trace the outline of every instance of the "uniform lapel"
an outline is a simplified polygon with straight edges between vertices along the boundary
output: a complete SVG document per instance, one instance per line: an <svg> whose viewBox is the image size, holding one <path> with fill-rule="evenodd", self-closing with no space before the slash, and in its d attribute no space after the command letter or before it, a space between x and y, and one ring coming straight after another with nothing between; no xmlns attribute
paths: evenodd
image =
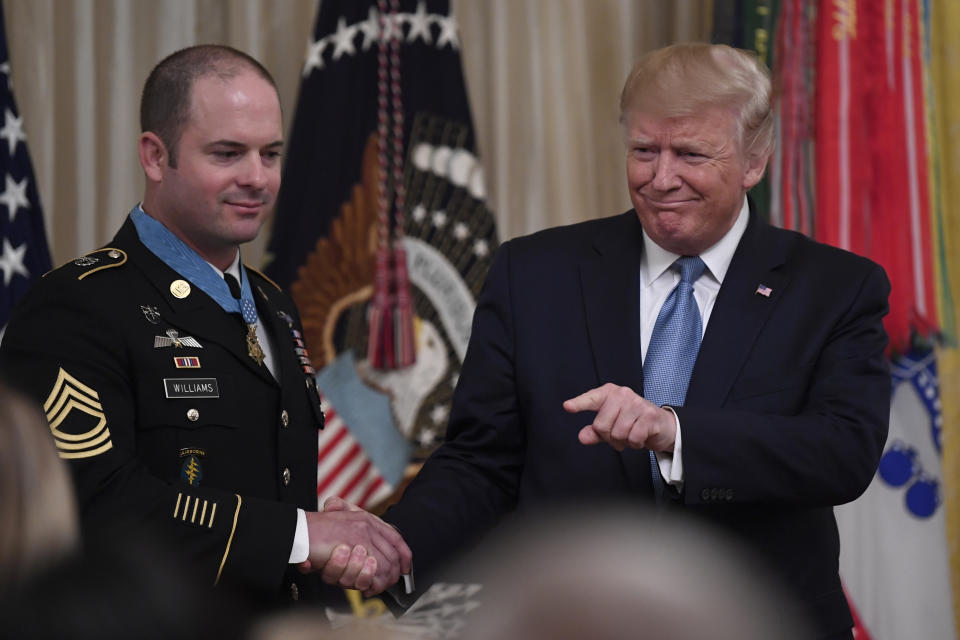
<svg viewBox="0 0 960 640"><path fill-rule="evenodd" d="M277 381L282 382L282 373L302 369L297 362L292 343L291 328L287 323L286 319L280 315L276 306L270 299L270 291L261 284L256 284L251 280L254 297L257 303L258 311L265 328L273 337L273 355ZM248 268L247 272L249 277L251 272Z"/></svg>
<svg viewBox="0 0 960 640"><path fill-rule="evenodd" d="M749 224L737 248L716 300L689 384L685 405L701 407L721 407L758 335L789 286L790 276L780 267L784 264L785 250L778 242L768 225L751 212ZM771 289L767 297L757 291L761 286Z"/></svg>
<svg viewBox="0 0 960 640"><path fill-rule="evenodd" d="M639 325L639 272L642 247L642 230L635 213L631 210L602 227L589 252L580 262L580 276L587 328L595 367L600 384L609 382L631 388L639 394L643 388ZM631 487L641 492L650 490L651 484L648 451L628 449L618 455Z"/></svg>
<svg viewBox="0 0 960 640"><path fill-rule="evenodd" d="M182 277L146 248L140 241L132 221L128 218L115 238L116 243L127 251L129 259L141 270L157 290L160 296L166 303L166 308L161 311L161 329L174 328L181 334L197 338L202 344L206 342L215 343L233 354L243 365L267 381L276 382L266 366L259 365L248 355L245 337L246 330L239 315L227 313L211 298L198 287L192 285L190 294L184 298L177 298L170 292L170 283Z"/></svg>

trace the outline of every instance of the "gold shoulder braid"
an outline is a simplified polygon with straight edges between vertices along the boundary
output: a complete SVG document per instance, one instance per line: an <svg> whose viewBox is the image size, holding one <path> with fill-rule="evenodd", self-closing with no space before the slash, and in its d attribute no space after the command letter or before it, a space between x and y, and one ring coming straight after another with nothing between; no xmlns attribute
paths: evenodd
<svg viewBox="0 0 960 640"><path fill-rule="evenodd" d="M75 259L73 263L79 266L91 266L100 261L101 256L95 254L106 253L106 258L110 261L94 268L90 269L79 275L77 279L81 280L94 273L102 270L122 266L127 260L127 256L125 252L119 249L107 247L90 253L80 258Z"/></svg>

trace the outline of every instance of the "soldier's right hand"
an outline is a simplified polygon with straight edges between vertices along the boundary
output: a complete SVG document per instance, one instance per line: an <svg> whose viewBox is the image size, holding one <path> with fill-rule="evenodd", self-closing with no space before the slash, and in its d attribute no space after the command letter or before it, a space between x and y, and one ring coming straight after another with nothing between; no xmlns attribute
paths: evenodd
<svg viewBox="0 0 960 640"><path fill-rule="evenodd" d="M339 498L331 497L324 504L324 512L306 512L310 545L309 559L300 565L302 571L319 571L323 580L328 583L359 590L367 597L377 594L397 582L401 575L410 572L412 561L412 553L397 531L375 516Z"/></svg>

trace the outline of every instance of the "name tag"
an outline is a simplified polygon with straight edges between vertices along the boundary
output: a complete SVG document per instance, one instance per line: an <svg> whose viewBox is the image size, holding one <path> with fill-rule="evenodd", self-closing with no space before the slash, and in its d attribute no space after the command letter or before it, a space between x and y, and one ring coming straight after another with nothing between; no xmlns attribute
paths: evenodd
<svg viewBox="0 0 960 640"><path fill-rule="evenodd" d="M216 378L163 378L166 398L220 398L218 382Z"/></svg>

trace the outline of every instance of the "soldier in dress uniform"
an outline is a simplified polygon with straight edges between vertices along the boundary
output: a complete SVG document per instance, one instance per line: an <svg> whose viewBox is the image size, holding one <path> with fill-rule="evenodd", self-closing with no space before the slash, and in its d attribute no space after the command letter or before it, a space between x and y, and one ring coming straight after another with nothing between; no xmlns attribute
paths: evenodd
<svg viewBox="0 0 960 640"><path fill-rule="evenodd" d="M278 595L297 600L310 585L303 573L316 570L326 582L375 594L409 571L410 552L398 534L376 517L338 502L327 512L316 512L317 434L324 420L297 311L290 297L266 277L241 263L239 245L257 237L279 190L282 143L281 111L273 78L255 59L228 47L204 45L178 51L160 62L146 81L141 102L140 160L146 176L145 194L109 245L72 261L46 275L22 301L10 321L0 353L1 370L42 404L60 457L69 461L75 479L85 537L101 541L148 532L170 543L210 585L229 585L267 601Z"/></svg>

